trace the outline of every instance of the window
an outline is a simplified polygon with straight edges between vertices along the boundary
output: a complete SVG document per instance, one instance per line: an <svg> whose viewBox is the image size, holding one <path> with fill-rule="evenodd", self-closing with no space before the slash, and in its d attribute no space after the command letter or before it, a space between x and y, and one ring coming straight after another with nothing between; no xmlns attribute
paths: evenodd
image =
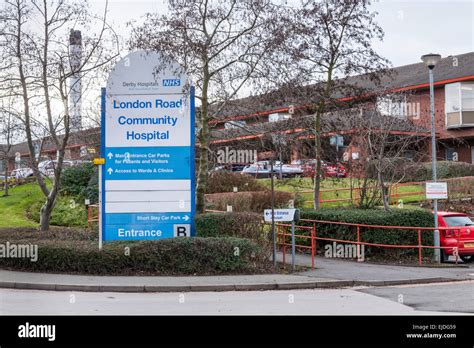
<svg viewBox="0 0 474 348"><path fill-rule="evenodd" d="M457 227L470 226L474 225L474 224L469 217L465 216L446 216L445 215L444 220L449 227Z"/></svg>
<svg viewBox="0 0 474 348"><path fill-rule="evenodd" d="M414 151L412 150L408 150L404 152L402 157L406 159L406 160L410 160L410 161L414 160L415 156Z"/></svg>
<svg viewBox="0 0 474 348"><path fill-rule="evenodd" d="M269 114L268 122L277 122L286 120L291 119L291 115L290 114L276 113L271 113L273 114Z"/></svg>
<svg viewBox="0 0 474 348"><path fill-rule="evenodd" d="M455 150L454 148L447 148L446 151L446 160L449 161L458 161L458 154Z"/></svg>
<svg viewBox="0 0 474 348"><path fill-rule="evenodd" d="M445 104L446 124L447 128L470 127L474 127L474 83L454 83L445 85Z"/></svg>

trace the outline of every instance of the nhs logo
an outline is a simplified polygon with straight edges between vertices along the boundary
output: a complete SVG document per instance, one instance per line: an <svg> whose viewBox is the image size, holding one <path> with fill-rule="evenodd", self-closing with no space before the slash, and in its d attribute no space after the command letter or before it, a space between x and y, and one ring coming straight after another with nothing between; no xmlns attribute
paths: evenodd
<svg viewBox="0 0 474 348"><path fill-rule="evenodd" d="M163 79L162 82L163 87L169 87L176 86L180 86L180 79Z"/></svg>

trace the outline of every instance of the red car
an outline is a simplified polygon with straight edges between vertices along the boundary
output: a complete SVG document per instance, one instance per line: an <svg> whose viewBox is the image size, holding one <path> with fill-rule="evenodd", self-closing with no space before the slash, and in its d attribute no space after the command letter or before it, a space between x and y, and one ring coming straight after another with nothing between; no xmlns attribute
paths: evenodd
<svg viewBox="0 0 474 348"><path fill-rule="evenodd" d="M459 257L465 262L472 262L474 255L474 223L467 214L452 212L438 212L438 221L439 227L452 227L452 229L440 230L440 245L443 247L450 247L441 250L441 261L444 262L448 260L449 255L453 255L454 249L457 246Z"/></svg>
<svg viewBox="0 0 474 348"><path fill-rule="evenodd" d="M325 177L341 178L345 178L347 175L346 169L345 168L342 164L338 163L337 164L331 165L328 164L324 169L324 173Z"/></svg>
<svg viewBox="0 0 474 348"><path fill-rule="evenodd" d="M343 178L347 177L347 172L344 166L340 163L334 164L330 164L324 161L321 161L321 168L323 177L329 178L327 177L336 178ZM303 170L303 176L308 177L314 177L316 162L316 160L305 160L301 166Z"/></svg>

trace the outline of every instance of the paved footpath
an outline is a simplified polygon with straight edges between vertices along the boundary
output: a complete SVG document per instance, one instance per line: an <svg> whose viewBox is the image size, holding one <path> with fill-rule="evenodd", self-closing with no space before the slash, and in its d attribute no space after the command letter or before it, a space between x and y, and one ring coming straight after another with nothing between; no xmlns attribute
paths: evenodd
<svg viewBox="0 0 474 348"><path fill-rule="evenodd" d="M0 288L33 289L39 290L90 291L144 292L205 291L265 290L295 289L302 288L336 287L351 286L351 282L299 275L270 274L256 275L199 276L166 277L162 276L98 276L76 275L19 272L0 270Z"/></svg>
<svg viewBox="0 0 474 348"><path fill-rule="evenodd" d="M412 266L384 265L353 261L320 257L315 257L315 268L298 274L310 277L318 277L345 280L352 280L360 285L395 285L415 283L433 282L437 280L442 281L469 280L474 279L474 264L465 265L463 264L456 265L453 263L436 266ZM307 255L297 254L295 260L296 265L311 267L311 257ZM286 254L286 264L291 264L291 255ZM282 261L282 254L279 254L277 260Z"/></svg>
<svg viewBox="0 0 474 348"><path fill-rule="evenodd" d="M355 286L379 286L432 283L453 281L470 280L474 279L474 267L458 267L451 265L440 267L414 267L379 265L318 257L316 261L316 268L293 274L237 275L217 276L188 276L174 277L152 276L98 276L55 274L21 272L0 270L0 288L66 291L119 292L192 292L215 291L235 291L244 290L248 291L329 288L339 288ZM311 260L309 256L297 255L296 264L304 266L311 266ZM287 262L292 259L288 254Z"/></svg>

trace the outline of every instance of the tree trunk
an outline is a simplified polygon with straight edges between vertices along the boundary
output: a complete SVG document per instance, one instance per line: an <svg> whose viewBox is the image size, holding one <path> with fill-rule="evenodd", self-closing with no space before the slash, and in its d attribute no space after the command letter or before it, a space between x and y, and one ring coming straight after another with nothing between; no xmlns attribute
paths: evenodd
<svg viewBox="0 0 474 348"><path fill-rule="evenodd" d="M208 126L203 126L202 133L203 133L199 138L200 143L199 152L199 165L197 182L196 195L196 209L197 213L203 213L205 210L205 194L207 185L208 171L208 164L207 141L203 142L203 138L207 137L207 129L205 132L203 128Z"/></svg>
<svg viewBox="0 0 474 348"><path fill-rule="evenodd" d="M41 232L45 232L49 230L50 224L50 218L52 211L53 211L56 200L56 194L51 194L55 191L52 190L43 206L41 207L40 214L40 230Z"/></svg>
<svg viewBox="0 0 474 348"><path fill-rule="evenodd" d="M314 204L314 209L320 209L321 205L320 199L320 189L322 177L321 168L321 154L322 150L321 141L321 136L322 132L321 127L321 116L324 114L326 106L326 100L330 98L331 94L332 86L332 78L334 61L331 61L329 68L328 68L326 84L323 97L318 105L317 110L315 117L315 138L316 166L315 171L313 196Z"/></svg>
<svg viewBox="0 0 474 348"><path fill-rule="evenodd" d="M390 209L388 199L388 188L385 186L383 177L381 171L382 170L378 170L378 180L380 185L382 197L383 207L384 205L384 210L387 211Z"/></svg>
<svg viewBox="0 0 474 348"><path fill-rule="evenodd" d="M204 73L202 91L202 103L199 118L201 129L198 136L199 142L199 163L196 193L196 209L197 213L204 213L205 209L205 196L207 184L209 163L208 156L208 140L209 136L208 113L208 86L210 77L207 65L204 68Z"/></svg>
<svg viewBox="0 0 474 348"><path fill-rule="evenodd" d="M9 180L8 171L8 160L7 157L4 161L5 172L4 175L4 197L9 196L9 185L8 178Z"/></svg>
<svg viewBox="0 0 474 348"><path fill-rule="evenodd" d="M321 172L321 116L319 111L317 111L315 119L315 143L316 163L315 168L313 189L314 189L313 195L314 203L314 209L320 209L321 204L320 199Z"/></svg>

